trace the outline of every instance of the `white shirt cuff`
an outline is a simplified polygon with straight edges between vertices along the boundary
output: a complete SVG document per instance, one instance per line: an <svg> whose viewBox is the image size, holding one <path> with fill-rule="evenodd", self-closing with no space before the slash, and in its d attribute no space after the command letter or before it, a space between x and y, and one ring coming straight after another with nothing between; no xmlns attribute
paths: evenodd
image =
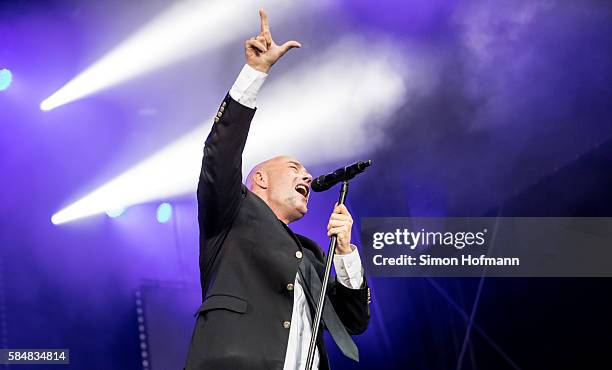
<svg viewBox="0 0 612 370"><path fill-rule="evenodd" d="M261 87L267 78L268 74L257 70L251 67L247 64L245 64L229 92L230 96L236 101L243 105L252 109L255 108L257 95Z"/></svg>
<svg viewBox="0 0 612 370"><path fill-rule="evenodd" d="M353 252L346 254L334 254L334 264L336 272L336 279L343 285L348 288L357 289L361 288L363 281L363 274L364 276L361 260L357 248L353 245L351 245Z"/></svg>

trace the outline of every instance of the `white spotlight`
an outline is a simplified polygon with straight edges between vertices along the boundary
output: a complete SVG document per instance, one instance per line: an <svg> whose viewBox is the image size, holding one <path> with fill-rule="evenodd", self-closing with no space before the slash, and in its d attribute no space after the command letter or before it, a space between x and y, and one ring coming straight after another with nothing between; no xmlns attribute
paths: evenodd
<svg viewBox="0 0 612 370"><path fill-rule="evenodd" d="M118 208L120 209L115 209L107 210L106 213L109 218L116 218L122 215L125 211L125 209L123 208Z"/></svg>
<svg viewBox="0 0 612 370"><path fill-rule="evenodd" d="M290 3L278 0L271 0L255 3L249 0L215 1L190 0L188 1L177 1L171 8L142 28L94 64L70 81L40 104L42 110L47 111L130 79L180 60L197 53L216 48L245 35L250 35L257 20L257 6L263 6L273 10L272 19L281 19Z"/></svg>
<svg viewBox="0 0 612 370"><path fill-rule="evenodd" d="M398 108L407 102L408 88L414 93L422 92L429 80L426 70L391 53L392 47L377 49L371 47L374 43L361 40L347 40L336 45L315 60L306 60L303 65L282 76L273 76L258 100L259 110L255 117L245 153L243 174L255 163L278 154L290 154L303 161L307 166L349 157L355 159L383 144L385 139L385 124ZM204 141L212 125L208 122L75 203L53 215L52 222L58 224L102 212L112 206L125 206L194 192L197 184ZM366 57L363 52L364 43L370 47Z"/></svg>
<svg viewBox="0 0 612 370"><path fill-rule="evenodd" d="M193 189L193 184L197 183L198 171L193 169L198 167L201 162L203 139L211 125L206 125L198 128L127 171L86 196L53 215L51 219L52 223L57 225L80 218L104 212L108 209L121 209L133 205L163 198L171 198L177 195L183 194Z"/></svg>

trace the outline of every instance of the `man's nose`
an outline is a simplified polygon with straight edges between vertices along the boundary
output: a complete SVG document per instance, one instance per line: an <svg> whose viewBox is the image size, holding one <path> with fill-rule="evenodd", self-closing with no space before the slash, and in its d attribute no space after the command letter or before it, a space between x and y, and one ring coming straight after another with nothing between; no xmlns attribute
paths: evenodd
<svg viewBox="0 0 612 370"><path fill-rule="evenodd" d="M311 183L313 178L311 174L307 172L306 173L302 179L308 183L310 186L310 182Z"/></svg>

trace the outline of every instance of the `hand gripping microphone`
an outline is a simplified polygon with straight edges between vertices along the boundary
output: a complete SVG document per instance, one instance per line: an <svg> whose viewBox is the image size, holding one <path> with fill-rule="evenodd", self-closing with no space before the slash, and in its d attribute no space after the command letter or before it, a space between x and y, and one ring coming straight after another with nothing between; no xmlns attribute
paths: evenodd
<svg viewBox="0 0 612 370"><path fill-rule="evenodd" d="M357 175L363 172L366 168L370 166L372 162L371 160L368 160L355 163L351 165L340 168L332 172L318 177L313 181L311 185L311 189L315 192L321 192L327 190L337 183L340 182L352 179Z"/></svg>

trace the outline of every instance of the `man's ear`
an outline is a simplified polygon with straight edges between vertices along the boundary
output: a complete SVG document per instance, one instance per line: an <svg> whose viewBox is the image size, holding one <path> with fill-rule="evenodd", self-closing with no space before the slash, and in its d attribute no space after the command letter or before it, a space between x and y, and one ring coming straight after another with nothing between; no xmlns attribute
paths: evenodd
<svg viewBox="0 0 612 370"><path fill-rule="evenodd" d="M263 171L259 170L260 171L256 171L253 177L253 183L257 185L259 187L263 189L267 189L268 187L268 178L267 174Z"/></svg>

